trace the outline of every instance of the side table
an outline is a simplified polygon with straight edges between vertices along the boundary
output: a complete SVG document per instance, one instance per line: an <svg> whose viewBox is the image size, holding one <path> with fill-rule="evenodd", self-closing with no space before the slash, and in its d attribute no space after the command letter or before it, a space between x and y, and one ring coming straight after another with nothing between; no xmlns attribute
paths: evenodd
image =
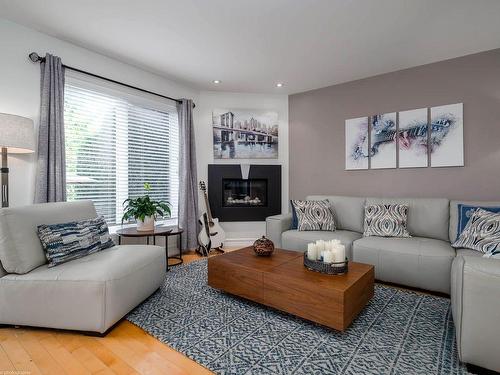
<svg viewBox="0 0 500 375"><path fill-rule="evenodd" d="M170 266L174 266L179 265L183 263L182 254L182 237L183 229L178 227L156 226L153 231L137 231L136 227L132 227L124 228L117 230L116 233L118 236L119 245L121 245L122 237L146 237L146 242L148 246L150 243L150 237L154 238L153 239L153 245L156 245L156 236L165 237L165 250L166 254L167 272L169 269L169 260L172 259L178 261ZM168 238L175 235L179 235L179 256L168 256Z"/></svg>

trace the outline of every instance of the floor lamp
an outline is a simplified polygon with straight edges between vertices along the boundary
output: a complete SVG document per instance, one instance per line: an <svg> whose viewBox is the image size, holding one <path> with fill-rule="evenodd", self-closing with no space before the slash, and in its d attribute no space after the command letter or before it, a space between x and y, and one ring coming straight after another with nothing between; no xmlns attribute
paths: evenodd
<svg viewBox="0 0 500 375"><path fill-rule="evenodd" d="M0 137L1 159L1 207L9 207L8 174L9 172L7 156L8 153L32 153L35 149L35 139L33 121L30 119L10 114L0 113Z"/></svg>

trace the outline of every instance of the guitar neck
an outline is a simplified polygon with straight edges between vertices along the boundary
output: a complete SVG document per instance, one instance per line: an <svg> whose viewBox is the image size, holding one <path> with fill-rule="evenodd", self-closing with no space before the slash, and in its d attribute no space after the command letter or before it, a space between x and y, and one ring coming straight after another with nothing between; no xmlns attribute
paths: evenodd
<svg viewBox="0 0 500 375"><path fill-rule="evenodd" d="M399 128L398 135L401 135L406 132L409 137L413 137L422 136L426 135L428 130L427 124L425 125L417 126L406 129L400 130ZM384 142L393 141L397 130L391 130L389 131L385 131L378 135L377 135L374 143L380 143Z"/></svg>
<svg viewBox="0 0 500 375"><path fill-rule="evenodd" d="M213 220L212 216L209 202L207 193L205 191L204 193L204 197L206 208L209 224L213 222Z"/></svg>

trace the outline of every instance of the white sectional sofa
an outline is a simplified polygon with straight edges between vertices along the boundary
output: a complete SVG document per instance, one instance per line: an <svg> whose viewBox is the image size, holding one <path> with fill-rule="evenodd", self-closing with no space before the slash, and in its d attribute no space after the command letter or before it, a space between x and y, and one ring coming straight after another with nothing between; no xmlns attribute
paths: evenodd
<svg viewBox="0 0 500 375"><path fill-rule="evenodd" d="M500 346L500 277L500 260L483 258L481 252L465 249L454 249L450 243L456 240L458 220L458 204L485 206L500 206L500 202L452 201L445 199L403 198L373 198L313 195L305 198L309 200L319 200L328 199L333 207L338 230L333 232L315 231L299 231L291 229L292 215L286 214L267 217L266 222L267 237L273 241L276 247L304 252L308 243L320 239L339 239L346 247L346 254L350 260L375 265L375 278L379 280L451 295L452 310L456 329L459 354L462 361L496 371L500 371L500 357L497 353ZM408 204L408 228L412 238L402 238L363 237L364 209L366 205L388 203Z"/></svg>
<svg viewBox="0 0 500 375"><path fill-rule="evenodd" d="M97 216L94 205L89 201L66 203L48 203L16 208L5 208L0 210L0 325L21 325L76 330L103 334L126 314L160 287L165 277L166 267L166 257L165 250L159 246L129 245L115 246L97 253L50 268L46 265L46 258L36 231L37 225L62 223L93 218Z"/></svg>

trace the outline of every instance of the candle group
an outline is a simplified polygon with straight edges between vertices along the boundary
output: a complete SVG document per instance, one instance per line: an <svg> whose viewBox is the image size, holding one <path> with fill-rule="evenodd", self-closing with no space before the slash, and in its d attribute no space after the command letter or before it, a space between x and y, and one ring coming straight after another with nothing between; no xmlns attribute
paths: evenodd
<svg viewBox="0 0 500 375"><path fill-rule="evenodd" d="M335 239L330 241L319 240L313 243L309 243L307 247L307 255L308 259L313 260L320 260L326 263L330 263L345 262L345 247L340 241Z"/></svg>

